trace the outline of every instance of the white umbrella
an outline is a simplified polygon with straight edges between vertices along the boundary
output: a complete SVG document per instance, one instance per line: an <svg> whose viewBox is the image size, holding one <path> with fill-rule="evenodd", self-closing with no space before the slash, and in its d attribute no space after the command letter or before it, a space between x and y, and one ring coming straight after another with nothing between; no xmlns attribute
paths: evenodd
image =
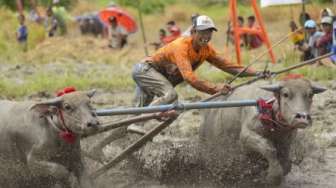
<svg viewBox="0 0 336 188"><path fill-rule="evenodd" d="M261 4L261 7L265 7L269 6L280 5L295 4L300 4L304 2L304 0L260 0Z"/></svg>

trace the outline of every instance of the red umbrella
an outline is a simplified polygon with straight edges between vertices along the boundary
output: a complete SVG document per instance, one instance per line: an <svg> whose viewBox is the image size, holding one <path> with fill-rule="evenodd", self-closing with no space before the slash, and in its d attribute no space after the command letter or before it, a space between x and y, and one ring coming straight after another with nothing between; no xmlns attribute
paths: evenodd
<svg viewBox="0 0 336 188"><path fill-rule="evenodd" d="M137 31L137 25L134 19L125 11L117 7L109 7L99 12L99 16L101 20L107 24L110 24L108 20L110 18L108 17L114 16L117 20L118 24L119 24L129 32L129 33L133 33Z"/></svg>

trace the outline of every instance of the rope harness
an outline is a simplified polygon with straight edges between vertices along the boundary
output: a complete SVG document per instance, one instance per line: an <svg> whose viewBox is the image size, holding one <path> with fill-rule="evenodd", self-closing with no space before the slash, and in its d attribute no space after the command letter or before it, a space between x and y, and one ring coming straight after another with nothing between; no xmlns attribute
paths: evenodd
<svg viewBox="0 0 336 188"><path fill-rule="evenodd" d="M258 118L261 122L262 124L264 129L268 130L269 132L280 131L292 130L296 128L296 127L287 123L285 119L284 119L280 109L278 110L273 109L274 102L278 102L280 108L280 99L273 98L267 101L263 99L261 99L257 100L257 102Z"/></svg>
<svg viewBox="0 0 336 188"><path fill-rule="evenodd" d="M58 131L59 137L67 143L71 144L75 143L77 137L76 136L66 125L63 112L61 108L62 107L57 107L57 116L58 120L57 122L61 125L57 125L53 120L53 116L52 115L48 117L47 116L47 121ZM57 91L57 96L59 97L72 92L76 91L74 87L67 87L62 90L58 92Z"/></svg>

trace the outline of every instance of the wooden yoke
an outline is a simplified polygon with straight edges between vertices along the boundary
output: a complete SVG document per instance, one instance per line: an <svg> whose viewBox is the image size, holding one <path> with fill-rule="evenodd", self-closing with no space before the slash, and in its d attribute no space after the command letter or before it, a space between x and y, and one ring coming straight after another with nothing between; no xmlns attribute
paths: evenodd
<svg viewBox="0 0 336 188"><path fill-rule="evenodd" d="M276 62L274 53L273 53L270 41L265 28L259 9L258 9L256 0L251 0L253 10L256 17L257 24L260 26L260 29L256 29L244 27L239 27L237 21L238 14L237 13L237 0L229 0L230 16L231 22L233 26L233 30L235 47L237 59L237 63L241 65L241 56L240 39L241 35L246 34L253 34L258 35L266 46L269 54L273 63L275 63Z"/></svg>

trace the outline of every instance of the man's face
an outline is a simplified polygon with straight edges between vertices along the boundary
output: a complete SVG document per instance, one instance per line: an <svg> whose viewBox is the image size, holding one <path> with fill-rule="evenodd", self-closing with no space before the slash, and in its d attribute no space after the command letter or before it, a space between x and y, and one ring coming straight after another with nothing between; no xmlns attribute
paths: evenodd
<svg viewBox="0 0 336 188"><path fill-rule="evenodd" d="M322 16L321 14L322 17L329 16L329 14L327 10L325 8L322 12Z"/></svg>
<svg viewBox="0 0 336 188"><path fill-rule="evenodd" d="M195 34L194 35L194 39L199 46L206 46L211 39L212 38L212 34L213 30L212 29L209 29L205 30L196 30Z"/></svg>
<svg viewBox="0 0 336 188"><path fill-rule="evenodd" d="M110 23L112 27L116 27L117 26L117 22L114 18L113 20L110 20Z"/></svg>
<svg viewBox="0 0 336 188"><path fill-rule="evenodd" d="M255 21L251 19L248 19L248 26L251 27L253 26Z"/></svg>
<svg viewBox="0 0 336 188"><path fill-rule="evenodd" d="M324 32L328 32L332 31L332 25L327 23L323 23L322 26L322 28Z"/></svg>
<svg viewBox="0 0 336 188"><path fill-rule="evenodd" d="M315 33L316 29L314 28L306 28L307 33L311 35L311 34Z"/></svg>
<svg viewBox="0 0 336 188"><path fill-rule="evenodd" d="M169 32L173 26L172 24L167 24L166 27Z"/></svg>

